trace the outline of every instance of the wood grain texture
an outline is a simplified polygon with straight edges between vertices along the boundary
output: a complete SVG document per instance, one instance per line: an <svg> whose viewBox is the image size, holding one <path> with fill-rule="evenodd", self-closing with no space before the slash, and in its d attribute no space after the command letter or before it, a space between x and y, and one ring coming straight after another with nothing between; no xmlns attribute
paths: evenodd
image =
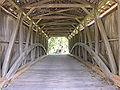
<svg viewBox="0 0 120 90"><path fill-rule="evenodd" d="M92 70L88 68L84 65L75 59L69 56L65 55L54 55L52 56L48 56L35 64L26 71L18 78L11 83L7 88L3 88L3 90L55 90L53 89L58 90L97 90L95 89L100 90L115 90L117 89L113 86L107 84L99 75L95 74Z"/></svg>

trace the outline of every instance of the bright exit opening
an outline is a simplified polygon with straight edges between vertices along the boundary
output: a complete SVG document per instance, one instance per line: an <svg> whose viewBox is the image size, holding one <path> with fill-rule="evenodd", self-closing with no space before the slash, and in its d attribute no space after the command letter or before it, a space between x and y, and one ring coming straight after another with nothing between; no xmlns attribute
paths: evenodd
<svg viewBox="0 0 120 90"><path fill-rule="evenodd" d="M59 54L68 54L69 53L68 48L68 39L65 37L51 37L48 41L48 53L51 54L56 54L54 55Z"/></svg>

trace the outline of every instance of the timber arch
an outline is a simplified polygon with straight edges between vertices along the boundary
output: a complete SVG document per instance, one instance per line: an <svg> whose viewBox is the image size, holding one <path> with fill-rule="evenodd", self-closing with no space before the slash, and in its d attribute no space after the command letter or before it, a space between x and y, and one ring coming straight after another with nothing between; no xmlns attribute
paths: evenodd
<svg viewBox="0 0 120 90"><path fill-rule="evenodd" d="M97 73L101 76L106 80L113 82L116 87L120 87L120 1L118 0L0 0L0 67L1 65L0 72L0 87L6 89L3 87L8 87L9 84L17 78L23 75L20 75L28 70L33 70L30 72L34 72L33 68L37 71L40 66L42 70L44 65L49 66L46 62L52 64L52 59L53 63L57 65L55 69L61 70L59 67L59 65L68 65L67 68L63 66L62 70L68 68L71 70L73 69L69 65L73 66L71 64L76 63L73 71L77 70L79 66L74 60L69 57L71 56L78 60L89 68ZM47 55L48 51L48 39L52 37L65 37L68 39L69 53L67 56L58 56ZM43 60L44 59L47 61L42 65L40 64L43 63L39 60ZM54 73L52 66L50 66L50 71ZM54 60L53 57L59 60L58 62ZM109 86L113 89L110 90L114 90L112 86ZM71 61L67 60L68 57ZM11 90L17 90L12 88ZM30 74L29 72L25 75ZM71 86L74 84L72 82ZM97 90L95 88L90 88ZM78 89L80 90L80 86ZM62 59L59 58L64 58ZM75 82L76 83L77 79ZM79 76L78 77L79 80Z"/></svg>

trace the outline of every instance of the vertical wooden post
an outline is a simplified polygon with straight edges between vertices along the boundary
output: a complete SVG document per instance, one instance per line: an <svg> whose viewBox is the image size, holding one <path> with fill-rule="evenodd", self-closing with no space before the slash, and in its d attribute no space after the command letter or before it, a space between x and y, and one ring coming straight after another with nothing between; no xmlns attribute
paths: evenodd
<svg viewBox="0 0 120 90"><path fill-rule="evenodd" d="M42 45L42 35L40 34L39 40L40 38L40 42ZM40 50L40 56L42 56L42 51L41 46L39 50Z"/></svg>
<svg viewBox="0 0 120 90"><path fill-rule="evenodd" d="M20 19L22 14L20 12L20 16L18 18L16 23L18 24L15 26L15 28L12 33L8 47L6 51L5 58L3 62L2 71L2 76L4 77L6 74L8 70L10 57L11 55L12 49L14 45L15 40L18 32L18 30L20 23Z"/></svg>
<svg viewBox="0 0 120 90"><path fill-rule="evenodd" d="M79 57L82 56L79 54L81 54L80 50L81 51L80 47L81 48L79 44L79 51L78 49ZM79 43L80 41L80 36L81 38L80 34L81 32L79 30Z"/></svg>
<svg viewBox="0 0 120 90"><path fill-rule="evenodd" d="M90 28L88 27L86 27L87 29L86 33L88 38L88 42L91 49L92 47L92 42L90 32Z"/></svg>
<svg viewBox="0 0 120 90"><path fill-rule="evenodd" d="M24 50L28 48L29 44L30 38L32 27L32 21L29 27L29 30L28 30L26 42ZM23 63L24 65L26 62L26 58Z"/></svg>
<svg viewBox="0 0 120 90"><path fill-rule="evenodd" d="M21 16L20 22L19 33L19 48L20 56L23 52L23 22L22 24L23 20Z"/></svg>
<svg viewBox="0 0 120 90"><path fill-rule="evenodd" d="M87 28L87 32L88 42L91 49L93 48L92 43L92 41L90 33L90 28L89 27L85 27ZM93 65L95 62L93 58L92 58L91 58Z"/></svg>
<svg viewBox="0 0 120 90"><path fill-rule="evenodd" d="M81 34L81 42L84 43L84 31L82 31ZM81 52L82 50L81 54L82 54L81 56L83 59L84 55L84 49L85 48L81 47Z"/></svg>
<svg viewBox="0 0 120 90"><path fill-rule="evenodd" d="M86 27L84 30L84 43L87 44L87 39L86 35L87 31L86 33ZM85 48L84 51L84 60L87 60L87 52Z"/></svg>
<svg viewBox="0 0 120 90"><path fill-rule="evenodd" d="M31 30L31 45L33 45L34 44L33 39L33 30ZM31 53L31 61L35 60L34 59L34 50L32 50Z"/></svg>
<svg viewBox="0 0 120 90"><path fill-rule="evenodd" d="M32 30L32 25L33 27L32 23L32 21L29 27L29 30L27 34L26 45L25 44L25 49L28 47L30 39L31 32Z"/></svg>
<svg viewBox="0 0 120 90"><path fill-rule="evenodd" d="M112 73L117 74L117 68L114 57L112 51L111 46L110 48L110 44L107 37L104 26L101 19L97 19L97 23L102 37L103 41L104 41L107 52L109 59L109 60L111 67L110 66Z"/></svg>
<svg viewBox="0 0 120 90"><path fill-rule="evenodd" d="M118 0L118 31L119 43L119 53L118 57L119 65L118 64L119 70L119 76L120 74L120 0Z"/></svg>
<svg viewBox="0 0 120 90"><path fill-rule="evenodd" d="M98 27L96 21L95 22L95 50L96 54L99 54L99 34Z"/></svg>
<svg viewBox="0 0 120 90"><path fill-rule="evenodd" d="M99 32L97 24L97 17L96 19L97 14L97 10L95 9L94 8L94 12L95 24L95 51L98 56L99 52Z"/></svg>
<svg viewBox="0 0 120 90"><path fill-rule="evenodd" d="M2 48L0 44L0 79L2 75L2 67L1 69L2 62L2 58L1 60L2 54ZM0 9L0 13L1 13L1 7ZM0 16L1 16L2 15L0 15Z"/></svg>
<svg viewBox="0 0 120 90"><path fill-rule="evenodd" d="M37 55L36 51L37 53L37 46L33 51L34 55L33 53L34 57L33 55L34 59L35 59ZM34 37L34 43L36 43L37 39L37 33L36 31L33 37Z"/></svg>

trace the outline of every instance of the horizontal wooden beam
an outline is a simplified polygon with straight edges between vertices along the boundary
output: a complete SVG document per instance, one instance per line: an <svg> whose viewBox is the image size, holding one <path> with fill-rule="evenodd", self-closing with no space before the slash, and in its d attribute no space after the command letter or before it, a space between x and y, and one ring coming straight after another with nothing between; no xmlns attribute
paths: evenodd
<svg viewBox="0 0 120 90"><path fill-rule="evenodd" d="M69 34L70 33L66 33L62 34L48 34L48 36L68 36Z"/></svg>
<svg viewBox="0 0 120 90"><path fill-rule="evenodd" d="M48 30L45 32L72 32L72 30Z"/></svg>
<svg viewBox="0 0 120 90"><path fill-rule="evenodd" d="M67 37L69 35L47 35L50 37Z"/></svg>
<svg viewBox="0 0 120 90"><path fill-rule="evenodd" d="M34 6L35 8L81 8L81 7L93 8L90 5L87 4L44 4L44 5L40 5L40 6ZM25 7L25 8L30 9L31 7ZM33 7L33 6L32 6Z"/></svg>
<svg viewBox="0 0 120 90"><path fill-rule="evenodd" d="M71 20L67 19L61 20L63 19L59 20L57 20L47 21L39 23L39 24L43 24L56 23L79 23L77 21L73 19L74 20L69 19Z"/></svg>
<svg viewBox="0 0 120 90"><path fill-rule="evenodd" d="M33 19L64 19L71 18L75 18L77 17L65 16L36 16L38 17L33 17ZM79 18L78 16L77 18Z"/></svg>
<svg viewBox="0 0 120 90"><path fill-rule="evenodd" d="M61 30L68 29L75 29L72 27L45 27L41 30L45 30L56 29L54 30L61 29Z"/></svg>
<svg viewBox="0 0 120 90"><path fill-rule="evenodd" d="M56 23L52 22L54 23L42 23L39 25L47 25L45 26L52 25L67 25L78 24L73 22L74 23L70 22L66 23Z"/></svg>

